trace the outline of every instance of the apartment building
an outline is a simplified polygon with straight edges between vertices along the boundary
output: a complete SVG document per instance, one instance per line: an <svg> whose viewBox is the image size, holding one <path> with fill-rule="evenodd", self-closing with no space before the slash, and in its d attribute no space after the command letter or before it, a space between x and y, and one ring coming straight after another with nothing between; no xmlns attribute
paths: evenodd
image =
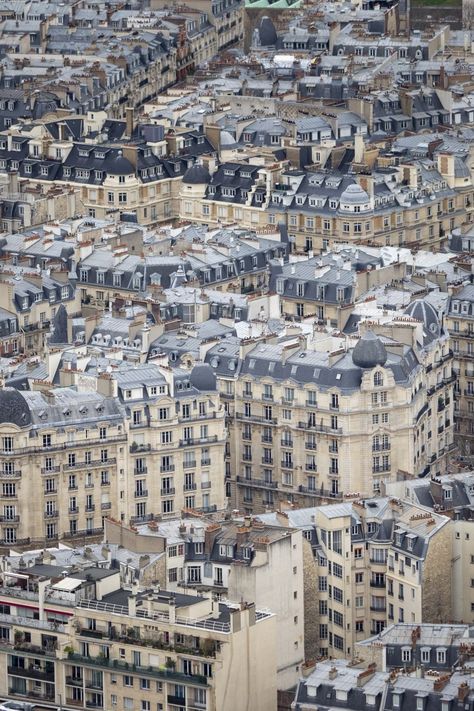
<svg viewBox="0 0 474 711"><path fill-rule="evenodd" d="M474 705L472 701L472 683L470 677L460 669L451 668L442 673L430 666L428 674L414 677L406 663L389 673L373 663L363 664L356 667L344 660L324 661L306 669L306 675L300 681L291 708L297 711L316 711L324 704L343 709L362 709L375 707L383 711L401 707L406 711L421 711L428 709L435 711L463 706L467 710L471 711ZM402 636L406 637L406 650L411 651L409 636L397 627L392 637L396 645ZM429 638L430 632L437 636L437 630L427 626L425 637L429 639L427 650L433 649L433 640ZM449 633L449 627L443 635L447 641ZM385 646L382 641L379 646L385 651Z"/></svg>
<svg viewBox="0 0 474 711"><path fill-rule="evenodd" d="M451 577L452 589L452 619L458 622L474 624L474 557L472 553L472 507L474 503L474 476L472 472L453 473L421 480L411 479L387 485L387 493L422 505L426 508L449 517L452 521L451 529L452 543L452 573Z"/></svg>
<svg viewBox="0 0 474 711"><path fill-rule="evenodd" d="M259 609L269 609L276 617L280 642L276 650L277 670L277 688L284 690L293 687L297 681L304 661L307 644L305 630L305 601L303 593L303 578L312 571L306 570L303 557L303 538L300 530L280 525L267 525L255 519L214 520L210 517L194 515L185 517L151 522L137 526L138 533L111 521L106 521L106 540L114 545L119 543L143 554L153 553L161 540L166 551L166 571L163 583L169 591L184 592L191 589L204 594L210 593L228 601L252 600Z"/></svg>
<svg viewBox="0 0 474 711"><path fill-rule="evenodd" d="M137 523L160 517L173 517L184 509L195 509L210 512L226 508L225 484L223 474L226 433L225 414L218 395L215 376L207 365L197 365L190 371L172 370L149 365L130 370L126 369L112 377L100 382L113 398L118 398L125 410L127 418L128 477L124 482L120 519Z"/></svg>
<svg viewBox="0 0 474 711"><path fill-rule="evenodd" d="M131 591L120 588L117 572L90 567L80 572L40 563L29 568L22 568L9 574L7 584L0 589L3 610L0 661L2 669L2 694L12 699L59 704L63 709L92 708L108 710L118 708L134 711L197 709L242 711L254 703L265 711L273 711L276 705L275 647L276 643L275 617L270 613L256 610L254 604L229 605L196 595L173 593L156 589L140 589L134 585Z"/></svg>
<svg viewBox="0 0 474 711"><path fill-rule="evenodd" d="M305 539L311 543L318 584L317 600L318 610L317 623L318 655L332 657L357 657L357 643L370 635L377 634L395 622L425 622L442 623L451 619L451 548L452 526L449 518L412 503L385 497L326 505L308 509L294 509L286 511L290 526L300 528ZM278 519L279 513L260 514L259 519L268 525Z"/></svg>
<svg viewBox="0 0 474 711"><path fill-rule="evenodd" d="M59 312L64 309L66 313L71 315L76 314L79 309L79 300L76 294L75 284L66 269L53 275L23 266L10 265L0 274L0 307L12 314L12 319L17 323L19 332L15 350L26 349L30 353L43 352L50 337Z"/></svg>
<svg viewBox="0 0 474 711"><path fill-rule="evenodd" d="M454 394L455 398L455 408L454 412L455 422L455 440L461 455L470 458L474 453L474 423L473 419L474 409L474 286L469 284L453 291L450 297L446 312L445 324L451 335L453 355L453 369L457 377Z"/></svg>
<svg viewBox="0 0 474 711"><path fill-rule="evenodd" d="M1 454L0 477L2 481L1 500L1 513L2 543L6 545L31 541L54 541L63 536L92 535L102 532L104 518L109 515L118 515L119 483L125 472L127 439L123 414L117 401L93 392L81 393L69 388L62 388L47 392L31 391L21 393L11 387L0 391L1 435Z"/></svg>
<svg viewBox="0 0 474 711"><path fill-rule="evenodd" d="M438 249L446 244L450 233L468 220L473 204L472 186L464 161L453 155L441 145L435 159L418 160L410 155L400 158L389 152L379 154L377 165L372 166L370 175L349 175L346 170L333 171L327 165L316 166L310 171L276 162L267 165L261 160L222 163L209 177L204 174L191 187L183 183L181 191L180 218L208 223L240 224L245 227L263 227L267 225L285 225L293 252L323 252L342 242L380 246L415 246L419 248ZM364 161L363 144L356 149L354 165Z"/></svg>
<svg viewBox="0 0 474 711"><path fill-rule="evenodd" d="M82 214L103 219L114 215L133 214L136 221L144 225L172 219L178 214L178 191L182 176L194 163L198 155L214 153L214 149L201 132L181 130L165 141L163 126L154 125L136 126L133 107L128 107L125 121L108 121L106 111L89 112L77 119L68 118L47 122L33 122L27 134L13 127L0 135L0 178L14 192L21 189L24 184L46 188L80 189L75 201ZM87 136L96 131L102 140L91 143Z"/></svg>
<svg viewBox="0 0 474 711"><path fill-rule="evenodd" d="M395 479L398 470L420 475L440 471L453 447L451 354L446 334L442 332L436 312L422 301L415 301L407 310L407 316L394 320L391 327L365 331L354 347L332 353L310 349L296 337L281 343L246 343L242 351L232 343L216 345L207 352L206 359L216 373L229 415L229 438L226 469L229 491L237 508L248 513L258 513L290 500L303 507L319 502L322 496L336 498L355 493L369 495L381 490L382 483Z"/></svg>
<svg viewBox="0 0 474 711"><path fill-rule="evenodd" d="M474 650L470 641L469 626L464 624L424 624L396 623L389 626L378 635L376 639L372 637L357 643L357 651L359 658L365 662L376 664L379 669L384 672L399 668L420 668L431 671L434 675L446 673L456 667L457 662L465 663L470 661Z"/></svg>
<svg viewBox="0 0 474 711"><path fill-rule="evenodd" d="M113 379L107 374L98 378L86 374L86 391L77 386L83 374L68 366L61 376L68 386L50 390L21 392L12 388L0 391L1 411L1 455L0 476L3 482L0 498L3 543L8 544L101 534L106 516L126 521L145 521L157 516L174 516L184 508L193 508L209 511L225 508L226 502L223 474L225 429L223 413L211 368L200 366L190 373L159 369L155 365L131 371L128 365Z"/></svg>

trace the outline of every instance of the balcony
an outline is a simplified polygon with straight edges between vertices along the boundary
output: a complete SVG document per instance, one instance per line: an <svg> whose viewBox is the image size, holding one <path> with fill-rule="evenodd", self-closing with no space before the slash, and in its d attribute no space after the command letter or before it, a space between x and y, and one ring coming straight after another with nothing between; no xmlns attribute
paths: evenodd
<svg viewBox="0 0 474 711"><path fill-rule="evenodd" d="M339 492L334 492L330 490L324 489L323 487L311 488L301 485L298 487L298 491L301 493L326 499L329 498L339 500L343 500L343 494Z"/></svg>
<svg viewBox="0 0 474 711"><path fill-rule="evenodd" d="M134 469L134 474L137 475L143 475L147 474L148 470L148 468L147 466L143 466L143 467Z"/></svg>
<svg viewBox="0 0 474 711"><path fill-rule="evenodd" d="M21 478L22 474L22 470L17 469L13 471L1 470L0 473L0 479L8 479L8 480Z"/></svg>
<svg viewBox="0 0 474 711"><path fill-rule="evenodd" d="M211 482L209 481L205 482L201 482L201 489L210 489L211 487Z"/></svg>
<svg viewBox="0 0 474 711"><path fill-rule="evenodd" d="M174 472L175 470L175 465L171 464L167 465L165 465L160 467L160 471L161 473Z"/></svg>
<svg viewBox="0 0 474 711"><path fill-rule="evenodd" d="M270 435L270 437L266 436L262 436L261 441L262 443L267 444L271 444L273 443L273 439Z"/></svg>
<svg viewBox="0 0 474 711"><path fill-rule="evenodd" d="M91 505L86 505L85 510L87 512L94 512L95 510L95 505L93 504L89 504Z"/></svg>
<svg viewBox="0 0 474 711"><path fill-rule="evenodd" d="M134 492L135 499L136 498L144 497L148 496L148 490L144 489L143 490L139 490Z"/></svg>
<svg viewBox="0 0 474 711"><path fill-rule="evenodd" d="M190 468L195 468L196 466L196 460L191 460L193 461L187 460L185 461L183 461L183 469Z"/></svg>
<svg viewBox="0 0 474 711"><path fill-rule="evenodd" d="M54 683L55 678L54 673L54 669L48 672L39 665L29 665L28 668L23 668L15 666L8 666L8 675L45 681Z"/></svg>
<svg viewBox="0 0 474 711"><path fill-rule="evenodd" d="M191 483L189 484L185 484L183 487L183 491L196 491L197 489L197 484L195 483Z"/></svg>
<svg viewBox="0 0 474 711"><path fill-rule="evenodd" d="M372 472L374 473L389 472L391 468L390 465L378 465L380 466L375 466L372 468Z"/></svg>
<svg viewBox="0 0 474 711"><path fill-rule="evenodd" d="M316 402L312 400L306 400L305 404L307 408L308 407L317 408L317 402Z"/></svg>
<svg viewBox="0 0 474 711"><path fill-rule="evenodd" d="M58 489L54 488L55 489L44 489L44 495L46 496L57 495L58 493ZM12 496L16 496L16 494L15 494Z"/></svg>
<svg viewBox="0 0 474 711"><path fill-rule="evenodd" d="M44 517L47 519L54 519L59 517L59 511L57 510L53 511L49 511L51 512L45 511L44 513Z"/></svg>
<svg viewBox="0 0 474 711"><path fill-rule="evenodd" d="M78 514L79 512L79 507L75 506L73 507L69 507L68 512L70 514Z"/></svg>
<svg viewBox="0 0 474 711"><path fill-rule="evenodd" d="M336 427L338 428L332 428L331 426L315 423L313 424L301 421L297 424L299 429L310 430L328 434L335 435L342 434L342 428Z"/></svg>
<svg viewBox="0 0 474 711"><path fill-rule="evenodd" d="M201 459L201 466L210 466L211 462L211 460L207 458L203 459Z"/></svg>
<svg viewBox="0 0 474 711"><path fill-rule="evenodd" d="M370 610L373 612L380 613L384 613L386 612L386 608L385 606L381 607L378 607L370 606Z"/></svg>
<svg viewBox="0 0 474 711"><path fill-rule="evenodd" d="M158 668L137 666L132 671L142 676L155 678L161 680L177 683L184 683L202 686L208 686L208 681L207 677L200 675L186 675L182 673L166 669ZM71 652L68 656L68 663L74 664L79 663L87 666L105 668L125 673L130 673L130 667L129 663L118 659L112 659L100 656L96 657L90 656L84 656ZM208 656L214 656L210 653Z"/></svg>
<svg viewBox="0 0 474 711"><path fill-rule="evenodd" d="M251 414L247 415L243 413L236 413L236 418L240 420L249 421L254 421L260 423L267 424L265 425L277 424L277 418L268 419L262 416L256 415Z"/></svg>
<svg viewBox="0 0 474 711"><path fill-rule="evenodd" d="M281 467L287 469L292 469L294 468L294 464L292 461L288 460L284 460L282 461L281 462Z"/></svg>
<svg viewBox="0 0 474 711"><path fill-rule="evenodd" d="M99 459L87 461L80 461L72 462L68 464L63 466L63 471L76 471L80 469L88 469L107 466L111 466L116 464L116 458L108 458L106 459Z"/></svg>
<svg viewBox="0 0 474 711"><path fill-rule="evenodd" d="M263 457L262 458L261 463L264 465L273 465L274 463L274 462L273 458Z"/></svg>
<svg viewBox="0 0 474 711"><path fill-rule="evenodd" d="M175 489L174 487L171 487L167 488L161 489L161 496L171 496L175 495Z"/></svg>
<svg viewBox="0 0 474 711"><path fill-rule="evenodd" d="M307 441L306 443L305 441L305 448L311 450L316 450L317 448L316 442L311 442Z"/></svg>
<svg viewBox="0 0 474 711"><path fill-rule="evenodd" d="M167 698L168 704L168 705L172 705L177 706L183 709L186 705L186 700L184 696L179 696L168 694Z"/></svg>
<svg viewBox="0 0 474 711"><path fill-rule="evenodd" d="M386 586L386 582L384 581L370 580L370 587L375 588L385 588ZM372 559L371 558L371 562L378 562L381 564L385 564L385 561L372 561Z"/></svg>
<svg viewBox="0 0 474 711"><path fill-rule="evenodd" d="M59 465L55 465L55 466L41 468L41 474L44 475L49 475L53 474L58 473L61 469Z"/></svg>
<svg viewBox="0 0 474 711"><path fill-rule="evenodd" d="M191 446L207 444L211 443L215 443L219 440L217 435L213 435L211 436L196 438L188 438L179 440L179 446Z"/></svg>
<svg viewBox="0 0 474 711"><path fill-rule="evenodd" d="M236 478L237 483L246 486L269 489L278 489L278 482L262 479L247 478L238 476Z"/></svg>
<svg viewBox="0 0 474 711"><path fill-rule="evenodd" d="M73 686L77 686L82 687L83 685L83 678L79 677L66 676L66 685Z"/></svg>
<svg viewBox="0 0 474 711"><path fill-rule="evenodd" d="M282 439L281 442L281 446L284 447L292 448L293 446L293 440L286 439Z"/></svg>
<svg viewBox="0 0 474 711"><path fill-rule="evenodd" d="M105 503L101 503L101 510L110 510L112 505L111 502L103 502Z"/></svg>
<svg viewBox="0 0 474 711"><path fill-rule="evenodd" d="M386 444L374 445L372 447L372 452L388 451L392 448L391 447L390 443L384 443Z"/></svg>

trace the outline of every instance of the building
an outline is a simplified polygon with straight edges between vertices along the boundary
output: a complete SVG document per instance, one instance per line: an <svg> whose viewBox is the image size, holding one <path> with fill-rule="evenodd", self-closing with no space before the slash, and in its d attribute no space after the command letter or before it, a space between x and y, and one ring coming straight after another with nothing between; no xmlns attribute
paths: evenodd
<svg viewBox="0 0 474 711"><path fill-rule="evenodd" d="M277 669L277 688L285 690L294 686L300 675L308 643L305 632L305 600L302 592L304 577L313 571L305 569L303 554L303 540L301 531L285 526L267 525L255 519L216 520L210 517L194 515L178 519L151 522L137 526L139 532L135 533L121 525L106 520L106 540L110 543L128 546L145 554L156 550L157 542L161 540L166 548L166 575L164 583L168 590L180 592L192 589L198 592L211 592L221 598L235 602L245 599L252 600L258 608L269 609L275 615L280 643L276 649Z"/></svg>
<svg viewBox="0 0 474 711"><path fill-rule="evenodd" d="M227 451L227 474L230 492L236 507L248 513L258 513L289 500L304 506L319 502L322 497L341 498L348 493L370 495L381 490L383 483L395 479L398 470L420 475L438 471L453 447L452 396L453 382L449 344L434 309L420 300L412 303L400 319L394 318L393 325L364 331L354 347L339 348L333 352L307 348L310 342L294 337L279 343L249 342L241 350L234 343L218 344L207 351L206 360L215 371L229 414L229 441Z"/></svg>
<svg viewBox="0 0 474 711"><path fill-rule="evenodd" d="M430 511L418 505L395 499L375 498L303 509L293 509L285 512L290 526L299 528L312 547L317 587L315 597L318 607L316 619L318 628L315 632L318 640L317 657L346 658L357 659L357 644L371 634L377 634L395 621L426 622L445 622L452 619L451 547L452 525L448 517ZM281 517L280 513L269 513L258 516L268 525ZM307 620L305 624L314 624L314 620Z"/></svg>
<svg viewBox="0 0 474 711"><path fill-rule="evenodd" d="M468 710L473 709L472 685L469 673L459 669L439 673L430 667L429 671L423 676L399 670L393 671L390 675L385 669L381 672L376 664L353 666L344 660L318 663L314 669L308 669L307 676L300 681L291 708L295 711L310 711L323 708L360 709L376 707L384 711L395 708L402 708L406 711L426 709L441 711L446 708L455 708L461 705Z"/></svg>
<svg viewBox="0 0 474 711"><path fill-rule="evenodd" d="M171 517L185 507L211 511L224 508L226 503L223 473L224 451L224 413L217 394L214 376L208 367L198 366L191 374L152 366L132 370L127 366L113 378L108 374L85 374L84 383L98 391L74 387L82 376L69 363L61 375L68 387L21 392L10 387L1 391L1 466L2 541L5 545L28 541L55 540L63 537L101 534L106 516L126 521L145 521L157 516Z"/></svg>
<svg viewBox="0 0 474 711"><path fill-rule="evenodd" d="M470 460L471 455L474 454L474 425L471 417L474 411L474 287L471 283L453 291L450 297L445 319L446 327L451 334L453 354L453 368L457 376L455 391L455 441L459 449L460 454Z"/></svg>
<svg viewBox="0 0 474 711"><path fill-rule="evenodd" d="M276 704L275 647L276 641L275 618L269 613L256 610L253 604L228 605L195 595L171 593L157 589L140 589L135 584L130 591L120 587L118 572L91 567L79 572L41 563L10 572L1 589L3 642L0 657L2 669L2 694L14 699L58 704L68 711L73 708L124 709L148 711L154 708L176 711L182 708L217 710L223 708L243 710L252 702L265 711L273 711Z"/></svg>

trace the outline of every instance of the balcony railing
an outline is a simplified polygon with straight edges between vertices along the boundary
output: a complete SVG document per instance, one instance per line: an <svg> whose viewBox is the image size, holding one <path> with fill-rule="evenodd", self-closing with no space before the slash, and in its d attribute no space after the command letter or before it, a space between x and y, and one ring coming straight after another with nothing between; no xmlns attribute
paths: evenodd
<svg viewBox="0 0 474 711"><path fill-rule="evenodd" d="M248 478L239 476L237 476L236 479L239 484L246 486L270 489L278 489L278 482L261 479Z"/></svg>

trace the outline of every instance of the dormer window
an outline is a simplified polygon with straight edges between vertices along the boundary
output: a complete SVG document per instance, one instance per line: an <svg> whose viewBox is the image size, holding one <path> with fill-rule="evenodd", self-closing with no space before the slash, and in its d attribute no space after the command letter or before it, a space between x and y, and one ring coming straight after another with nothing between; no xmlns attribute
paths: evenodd
<svg viewBox="0 0 474 711"><path fill-rule="evenodd" d="M329 200L329 207L332 209L337 209L337 200Z"/></svg>
<svg viewBox="0 0 474 711"><path fill-rule="evenodd" d="M48 175L48 166L41 166L41 175L46 176Z"/></svg>
<svg viewBox="0 0 474 711"><path fill-rule="evenodd" d="M376 387L383 386L383 376L381 372L375 372L373 380L375 388Z"/></svg>

